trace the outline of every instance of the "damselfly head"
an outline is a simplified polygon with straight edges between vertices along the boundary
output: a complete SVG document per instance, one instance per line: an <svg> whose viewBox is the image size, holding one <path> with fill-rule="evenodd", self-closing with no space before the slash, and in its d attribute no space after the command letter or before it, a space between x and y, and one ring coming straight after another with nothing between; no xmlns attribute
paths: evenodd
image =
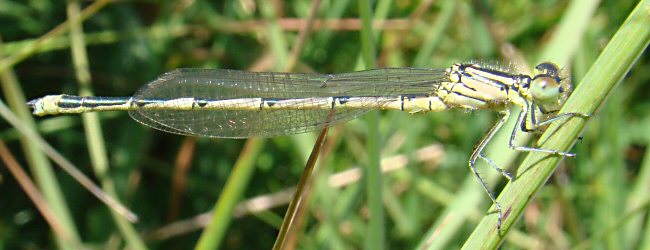
<svg viewBox="0 0 650 250"><path fill-rule="evenodd" d="M554 112L559 110L570 94L571 90L571 84L568 77L561 78L560 74L560 70L558 66L549 62L538 64L535 68L537 72L532 80L530 88L530 93L534 101L541 107L544 112Z"/></svg>

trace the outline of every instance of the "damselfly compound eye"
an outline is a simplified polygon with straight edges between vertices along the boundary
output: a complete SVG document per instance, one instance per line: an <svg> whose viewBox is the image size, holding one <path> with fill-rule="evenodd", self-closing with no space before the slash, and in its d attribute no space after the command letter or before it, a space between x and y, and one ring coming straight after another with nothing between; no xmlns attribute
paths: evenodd
<svg viewBox="0 0 650 250"><path fill-rule="evenodd" d="M530 92L534 100L540 102L544 102L555 101L560 98L561 88L558 83L554 78L547 76L539 76L534 78L531 84Z"/></svg>
<svg viewBox="0 0 650 250"><path fill-rule="evenodd" d="M541 74L550 76L554 78L559 78L559 73L560 69L559 68L556 64L549 62L543 62L545 63L538 64L535 68L537 71L538 69L540 76Z"/></svg>

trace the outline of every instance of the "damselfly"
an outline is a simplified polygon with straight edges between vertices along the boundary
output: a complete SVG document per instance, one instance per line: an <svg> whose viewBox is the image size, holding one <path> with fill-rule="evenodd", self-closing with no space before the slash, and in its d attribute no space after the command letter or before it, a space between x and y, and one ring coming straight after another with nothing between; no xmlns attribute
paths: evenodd
<svg viewBox="0 0 650 250"><path fill-rule="evenodd" d="M156 129L183 135L228 138L267 137L308 132L355 118L373 109L398 110L414 113L443 111L455 108L472 110L489 109L498 111L502 116L477 145L469 160L469 165L494 203L499 215L499 228L503 219L500 205L475 168L475 163L478 158L484 159L489 165L511 181L513 176L482 155L482 151L509 117L511 104L520 106L523 110L519 113L517 126L512 130L509 146L512 150L537 152L573 157L571 153L515 145L515 136L518 130L525 132L536 131L548 123L565 118L585 115L574 113L556 114L570 94L571 86L569 77L561 77L559 67L549 62L537 65L535 75L520 74L508 69L471 63L453 65L445 69L403 68L388 68L338 74L244 72L235 70L211 69L180 69L164 74L141 89L133 97L83 97L67 95L51 95L28 102L35 115L48 115L115 110L127 110L133 119Z"/></svg>

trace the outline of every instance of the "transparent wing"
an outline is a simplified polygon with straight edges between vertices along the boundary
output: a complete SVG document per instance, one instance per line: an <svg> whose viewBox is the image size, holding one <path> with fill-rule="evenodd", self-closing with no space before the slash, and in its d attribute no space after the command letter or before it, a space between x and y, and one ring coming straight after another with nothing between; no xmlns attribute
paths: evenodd
<svg viewBox="0 0 650 250"><path fill-rule="evenodd" d="M443 69L390 68L339 74L283 73L269 72L251 72L217 69L181 69L164 74L138 91L134 96L134 101L164 99L189 98L216 100L242 99L244 101L233 105L251 106L256 104L243 102L254 102L250 98L284 99L320 97L387 97L405 95L432 95L440 82L448 79ZM301 133L318 129L355 118L370 110L362 105L360 109L330 109L242 110L235 107L231 110L157 110L136 108L129 111L132 118L144 124L163 131L185 135L230 138L267 137L282 135ZM380 100L367 100L368 107L374 107ZM313 102L326 102L325 98L315 98Z"/></svg>

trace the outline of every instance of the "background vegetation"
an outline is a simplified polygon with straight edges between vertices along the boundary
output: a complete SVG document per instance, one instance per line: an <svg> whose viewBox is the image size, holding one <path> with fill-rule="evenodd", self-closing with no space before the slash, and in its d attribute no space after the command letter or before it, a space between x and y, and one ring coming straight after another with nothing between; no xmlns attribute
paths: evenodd
<svg viewBox="0 0 650 250"><path fill-rule="evenodd" d="M342 0L208 1L11 1L0 2L0 70L4 100L24 122L23 127L31 127L34 119L39 132L61 154L137 214L140 222L132 224L118 216L42 155L33 140L21 139L16 129L2 121L0 153L5 167L13 157L34 178L46 201L56 219L49 224L6 167L0 170L0 248L42 248L86 246L100 248L190 248L200 243L228 249L269 249L273 244L289 198L287 191L297 184L317 135L307 134L251 141L181 137L153 130L132 121L125 112L109 112L83 117L76 115L35 118L26 113L25 100L57 93L126 97L162 73L181 67L226 68L260 71L345 72L366 68L361 58L363 32L373 31L377 67L410 66L439 68L471 60L511 62L523 71L542 61L553 60L572 72L574 84L579 82L637 3L630 1L547 0L539 1L436 1L374 1L372 30L363 26L357 1ZM491 204L466 164L473 147L495 120L494 111L454 111L413 116L398 112L381 112L378 122L364 117L331 129L314 180L306 216L297 235L298 248L354 248L383 246L400 249L417 247L456 248L463 245ZM650 220L648 208L650 178L649 141L649 60L645 54L637 62L591 120L573 150L579 157L565 160L512 227L502 246L506 248L563 248L591 246L620 249L650 248ZM488 156L515 172L521 157L510 152L502 136L490 146ZM386 171L378 182L358 178L359 171L369 173L375 145ZM479 166L496 193L507 183L484 165ZM258 197L265 197L262 209L244 205ZM220 201L214 220L207 217ZM381 195L380 203L367 200L374 195ZM379 132L367 132L376 125ZM227 216L235 205L233 217ZM310 23L311 32L303 32Z"/></svg>

